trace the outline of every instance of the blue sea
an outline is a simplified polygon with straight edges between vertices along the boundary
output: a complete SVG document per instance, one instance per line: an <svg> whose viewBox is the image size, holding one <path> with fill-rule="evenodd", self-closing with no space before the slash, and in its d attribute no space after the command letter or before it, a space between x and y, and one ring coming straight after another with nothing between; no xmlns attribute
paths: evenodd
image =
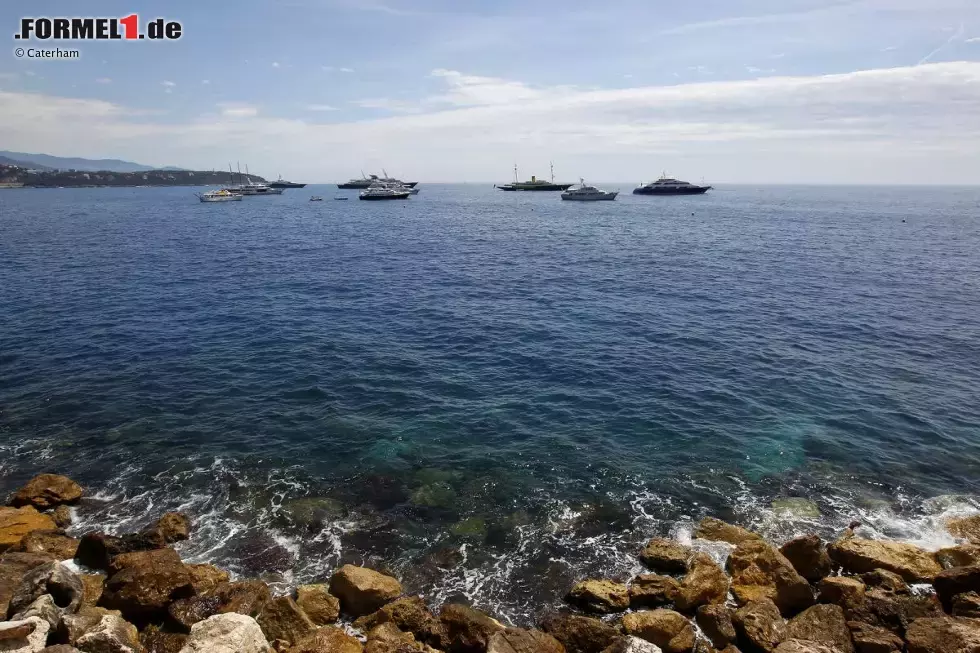
<svg viewBox="0 0 980 653"><path fill-rule="evenodd" d="M0 190L0 491L7 492L42 470L69 474L90 489L72 530L132 531L167 509L191 514L196 532L179 550L188 560L215 562L242 576L260 576L282 591L297 583L321 581L342 561L387 567L428 599L470 601L516 623L530 622L584 575L624 577L636 572L636 548L653 534L689 539L693 522L709 514L757 528L777 542L805 531L830 537L857 518L869 536L903 539L934 547L951 542L941 520L980 508L980 188L721 186L703 196L660 198L623 193L615 203L563 203L554 193L502 193L487 185L421 185L421 194L402 202L358 202L355 194L320 185L235 203L199 204L188 188Z"/></svg>

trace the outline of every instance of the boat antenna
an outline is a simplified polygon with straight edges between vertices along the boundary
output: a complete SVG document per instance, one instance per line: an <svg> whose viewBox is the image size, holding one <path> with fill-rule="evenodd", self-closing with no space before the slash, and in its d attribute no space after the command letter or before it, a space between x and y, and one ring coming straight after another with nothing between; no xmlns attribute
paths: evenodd
<svg viewBox="0 0 980 653"><path fill-rule="evenodd" d="M388 178L389 176L385 169L383 167L382 170L385 178Z"/></svg>
<svg viewBox="0 0 980 653"><path fill-rule="evenodd" d="M554 183L554 173L553 162L550 162L551 180L552 183Z"/></svg>
<svg viewBox="0 0 980 653"><path fill-rule="evenodd" d="M240 168L240 162L236 162L238 175L239 179L239 185L243 184L242 183L242 176Z"/></svg>

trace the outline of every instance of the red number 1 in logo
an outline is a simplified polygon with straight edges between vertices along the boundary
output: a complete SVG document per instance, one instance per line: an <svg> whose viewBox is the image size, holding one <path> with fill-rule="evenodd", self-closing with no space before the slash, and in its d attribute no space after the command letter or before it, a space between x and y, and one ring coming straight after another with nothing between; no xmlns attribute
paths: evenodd
<svg viewBox="0 0 980 653"><path fill-rule="evenodd" d="M119 19L119 23L124 26L124 33L125 39L138 39L138 14L133 14L126 17Z"/></svg>

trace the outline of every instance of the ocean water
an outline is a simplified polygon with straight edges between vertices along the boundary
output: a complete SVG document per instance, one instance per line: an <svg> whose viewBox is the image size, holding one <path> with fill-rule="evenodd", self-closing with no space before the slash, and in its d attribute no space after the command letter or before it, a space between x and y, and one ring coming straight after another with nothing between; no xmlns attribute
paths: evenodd
<svg viewBox="0 0 980 653"><path fill-rule="evenodd" d="M502 193L487 185L423 185L421 194L405 202L358 203L355 193L317 186L231 204L200 205L186 188L18 190L0 192L0 491L8 492L41 470L67 473L93 492L77 509L75 531L136 529L168 508L191 513L196 534L180 547L185 559L216 562L243 576L260 576L285 592L292 584L322 580L342 561L388 567L433 602L462 599L524 624L555 604L575 579L592 574L624 578L637 571L635 550L653 534L689 538L692 523L708 513L759 529L777 541L811 530L829 537L857 518L868 536L904 539L933 547L951 543L942 519L980 509L980 188L721 187L702 197L652 198L623 194L615 203L571 204L550 193Z"/></svg>

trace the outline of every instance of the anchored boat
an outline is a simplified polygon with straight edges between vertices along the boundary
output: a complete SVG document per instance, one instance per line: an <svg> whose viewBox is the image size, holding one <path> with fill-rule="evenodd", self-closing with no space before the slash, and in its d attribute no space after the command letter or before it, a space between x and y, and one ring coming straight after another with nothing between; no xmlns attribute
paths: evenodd
<svg viewBox="0 0 980 653"><path fill-rule="evenodd" d="M528 181L520 182L519 180L517 164L514 165L514 182L497 186L496 188L506 191L565 191L574 184L555 183L554 178L553 163L551 166L551 182L539 179L534 176Z"/></svg>
<svg viewBox="0 0 980 653"><path fill-rule="evenodd" d="M691 184L688 182L667 177L664 172L661 177L656 181L645 184L638 187L633 190L633 194L644 195L681 195L704 194L713 187L710 186L702 186Z"/></svg>

